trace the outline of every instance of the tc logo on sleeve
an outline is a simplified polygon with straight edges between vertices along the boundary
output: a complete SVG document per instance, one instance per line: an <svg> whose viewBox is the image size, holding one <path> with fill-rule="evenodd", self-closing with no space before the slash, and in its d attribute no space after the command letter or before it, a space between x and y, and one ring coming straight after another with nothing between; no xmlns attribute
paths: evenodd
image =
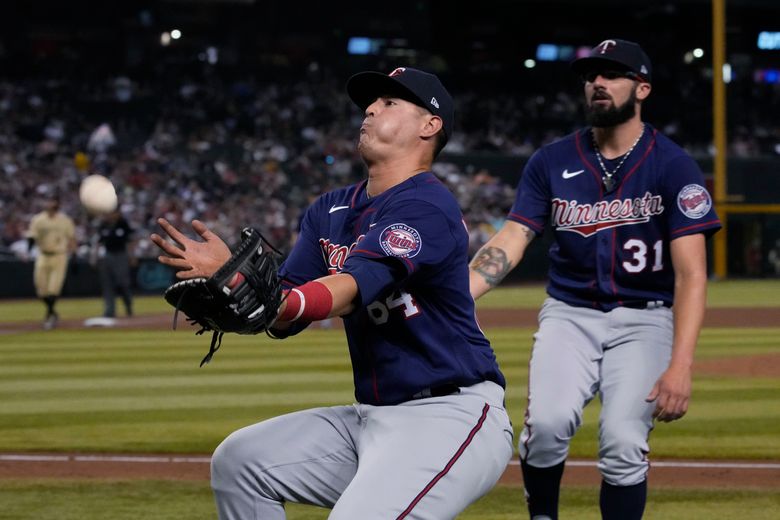
<svg viewBox="0 0 780 520"><path fill-rule="evenodd" d="M677 200L678 207L685 216L692 219L699 219L706 215L710 210L712 206L712 201L710 196L706 189L702 186L697 184L689 184L681 189L678 195Z"/></svg>
<svg viewBox="0 0 780 520"><path fill-rule="evenodd" d="M388 255L398 257L412 258L418 254L422 247L422 243L421 238L417 230L402 223L396 223L385 228L380 235L380 244L384 252Z"/></svg>

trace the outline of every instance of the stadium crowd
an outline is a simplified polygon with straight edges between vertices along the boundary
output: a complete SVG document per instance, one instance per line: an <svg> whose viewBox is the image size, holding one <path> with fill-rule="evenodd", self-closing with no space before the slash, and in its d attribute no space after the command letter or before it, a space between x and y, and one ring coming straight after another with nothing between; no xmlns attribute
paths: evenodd
<svg viewBox="0 0 780 520"><path fill-rule="evenodd" d="M77 221L78 255L86 257L97 224L78 204L78 185L88 173L106 174L118 188L122 212L136 231L135 255L141 257L157 255L148 237L160 215L179 226L197 217L230 242L237 240L241 225L255 225L283 251L294 237L301 211L316 195L366 176L352 138L363 119L344 94L342 78L313 66L304 78L269 82L255 78L227 81L213 75L162 80L135 80L121 75L96 82L47 79L0 81L0 258L27 257L25 230L45 195L59 194L63 210ZM528 91L455 90L458 126L435 170L458 197L470 229L475 252L495 230L513 201L515 179L507 180L478 166L466 166L450 158L483 152L526 157L538 147L570 132L581 124L580 93L576 87L552 92L547 85ZM735 156L780 155L780 122L768 116L780 108L780 90L776 87L747 84L744 97L732 96L736 103L730 129L730 153ZM696 156L711 153L709 126L698 123L710 108L702 104L701 83L683 81L678 92L654 100L649 119ZM763 104L750 103L759 97Z"/></svg>

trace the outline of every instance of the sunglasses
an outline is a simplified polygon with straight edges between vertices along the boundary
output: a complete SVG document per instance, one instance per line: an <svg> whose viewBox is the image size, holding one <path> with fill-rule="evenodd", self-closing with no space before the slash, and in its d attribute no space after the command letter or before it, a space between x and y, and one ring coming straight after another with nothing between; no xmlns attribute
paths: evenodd
<svg viewBox="0 0 780 520"><path fill-rule="evenodd" d="M612 80L622 78L626 78L634 80L641 80L641 77L637 74L630 71L608 70L593 70L582 74L581 77L584 83L585 82L593 83L598 76L608 80Z"/></svg>

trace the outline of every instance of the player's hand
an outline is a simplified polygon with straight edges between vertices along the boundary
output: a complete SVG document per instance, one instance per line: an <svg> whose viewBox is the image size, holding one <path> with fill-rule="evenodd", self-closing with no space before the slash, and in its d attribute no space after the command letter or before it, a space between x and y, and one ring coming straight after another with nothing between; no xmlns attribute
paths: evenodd
<svg viewBox="0 0 780 520"><path fill-rule="evenodd" d="M684 416L687 411L691 390L691 369L670 367L660 377L647 397L645 401L657 403L652 417L664 422L670 422Z"/></svg>
<svg viewBox="0 0 780 520"><path fill-rule="evenodd" d="M158 257L159 262L177 269L176 277L180 279L187 279L201 277L210 277L232 256L229 248L221 238L212 232L199 220L192 220L192 227L204 241L193 240L187 237L165 219L161 217L157 222L165 232L176 244L171 243L158 234L151 234L151 240L167 254Z"/></svg>

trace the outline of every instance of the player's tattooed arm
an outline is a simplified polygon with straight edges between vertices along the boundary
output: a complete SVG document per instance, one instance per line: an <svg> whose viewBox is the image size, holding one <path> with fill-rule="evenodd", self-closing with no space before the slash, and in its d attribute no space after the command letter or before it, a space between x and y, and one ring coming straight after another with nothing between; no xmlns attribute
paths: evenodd
<svg viewBox="0 0 780 520"><path fill-rule="evenodd" d="M502 229L487 242L475 255L470 264L470 287L473 298L478 298L499 284L506 276L521 260L528 244L533 240L535 233L527 226L511 221L507 221Z"/></svg>
<svg viewBox="0 0 780 520"><path fill-rule="evenodd" d="M486 246L480 249L470 263L470 268L477 273L482 276L487 283L492 288L499 284L503 279L511 270L511 266L507 258L506 251L497 247Z"/></svg>

